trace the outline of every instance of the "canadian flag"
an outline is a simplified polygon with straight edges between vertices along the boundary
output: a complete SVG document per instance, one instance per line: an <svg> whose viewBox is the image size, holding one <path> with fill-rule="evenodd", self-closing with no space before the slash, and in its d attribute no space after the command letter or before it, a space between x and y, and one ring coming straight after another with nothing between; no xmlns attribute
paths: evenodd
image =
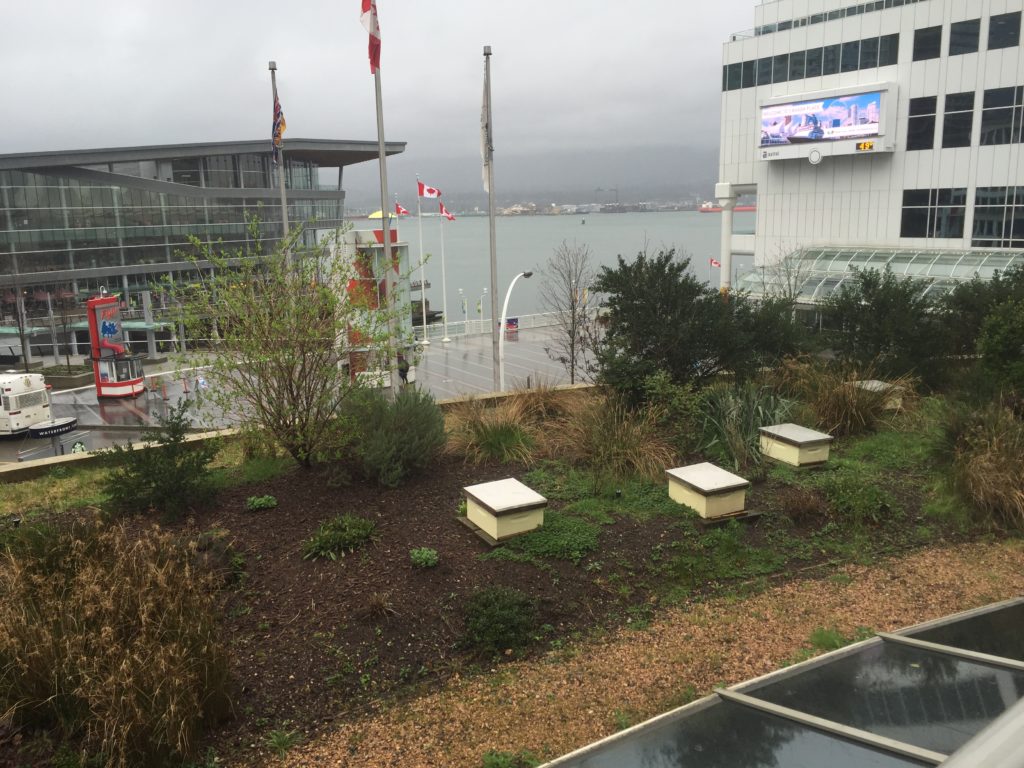
<svg viewBox="0 0 1024 768"><path fill-rule="evenodd" d="M721 268L721 262L714 258L710 258L709 261L711 267Z"/></svg>
<svg viewBox="0 0 1024 768"><path fill-rule="evenodd" d="M419 197L428 198L440 198L442 194L440 190L426 185L417 179L418 191Z"/></svg>
<svg viewBox="0 0 1024 768"><path fill-rule="evenodd" d="M442 201L439 201L440 210L440 214L450 221L454 221L456 217L447 210Z"/></svg>
<svg viewBox="0 0 1024 768"><path fill-rule="evenodd" d="M395 213L400 216L406 215L410 215L409 211L402 206L396 200L395 207Z"/></svg>
<svg viewBox="0 0 1024 768"><path fill-rule="evenodd" d="M375 73L380 67L381 39L376 4L376 0L361 0L361 12L360 21L369 34L369 43L368 47L370 68L371 74Z"/></svg>

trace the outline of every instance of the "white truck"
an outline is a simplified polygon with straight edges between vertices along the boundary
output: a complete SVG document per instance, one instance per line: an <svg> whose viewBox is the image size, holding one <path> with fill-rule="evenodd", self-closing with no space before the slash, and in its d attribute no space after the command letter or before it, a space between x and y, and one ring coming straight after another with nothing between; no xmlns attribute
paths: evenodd
<svg viewBox="0 0 1024 768"><path fill-rule="evenodd" d="M26 431L30 425L51 419L49 391L42 374L7 371L0 374L0 435L13 434Z"/></svg>

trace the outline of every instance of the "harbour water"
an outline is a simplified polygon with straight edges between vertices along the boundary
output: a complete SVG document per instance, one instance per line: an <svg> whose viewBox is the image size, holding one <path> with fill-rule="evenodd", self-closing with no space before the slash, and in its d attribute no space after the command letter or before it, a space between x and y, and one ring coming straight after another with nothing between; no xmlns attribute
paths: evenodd
<svg viewBox="0 0 1024 768"><path fill-rule="evenodd" d="M517 282L509 307L510 317L543 311L537 289L543 277L539 272L562 242L588 246L595 274L601 266L614 266L619 254L629 261L645 248L651 256L666 247L691 256L691 272L700 280L718 286L719 270L710 266L709 258L719 258L721 215L682 211L676 212L620 213L538 216L503 216L496 219L499 308L511 279L519 272L533 270L534 278ZM442 310L441 267L441 229L443 220L449 320L463 320L459 289L463 291L469 320L478 319L477 303L490 281L488 220L486 216L460 216L452 223L435 216L423 216L423 253L430 255L426 262L427 298L431 309ZM411 264L419 264L419 234L415 213L398 221L399 239L409 243ZM756 213L736 213L735 231L753 232ZM733 269L741 271L751 266L752 257L735 257ZM356 229L370 229L374 223L365 219L353 221ZM484 299L484 312L490 317L489 296ZM421 279L418 268L411 279Z"/></svg>

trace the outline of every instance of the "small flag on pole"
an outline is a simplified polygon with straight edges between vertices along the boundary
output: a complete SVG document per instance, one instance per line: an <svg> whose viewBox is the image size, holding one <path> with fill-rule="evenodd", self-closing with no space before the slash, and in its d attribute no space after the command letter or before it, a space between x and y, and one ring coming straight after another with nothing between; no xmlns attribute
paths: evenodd
<svg viewBox="0 0 1024 768"><path fill-rule="evenodd" d="M439 201L440 210L440 214L450 221L454 221L456 217L447 210L443 202L444 201Z"/></svg>
<svg viewBox="0 0 1024 768"><path fill-rule="evenodd" d="M370 69L372 75L380 68L381 38L376 4L376 0L361 0L361 12L360 21L369 34L369 42L368 46Z"/></svg>
<svg viewBox="0 0 1024 768"><path fill-rule="evenodd" d="M395 213L400 216L410 215L409 211L402 206L396 200L395 207Z"/></svg>
<svg viewBox="0 0 1024 768"><path fill-rule="evenodd" d="M422 182L418 180L417 182L418 188L418 196L425 198L441 198L441 190L426 185Z"/></svg>
<svg viewBox="0 0 1024 768"><path fill-rule="evenodd" d="M710 258L709 261L711 267L720 268L721 268L721 262L714 258Z"/></svg>
<svg viewBox="0 0 1024 768"><path fill-rule="evenodd" d="M276 167L279 161L280 150L283 143L283 134L286 128L286 123L279 99L275 92L274 99L272 133L272 155L273 163Z"/></svg>

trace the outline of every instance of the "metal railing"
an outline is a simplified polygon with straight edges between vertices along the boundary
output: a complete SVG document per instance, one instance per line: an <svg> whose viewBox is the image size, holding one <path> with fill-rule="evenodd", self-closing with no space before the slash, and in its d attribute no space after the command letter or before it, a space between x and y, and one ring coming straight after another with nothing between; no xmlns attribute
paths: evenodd
<svg viewBox="0 0 1024 768"><path fill-rule="evenodd" d="M491 318L485 319L472 319L453 321L448 321L447 328L449 337L453 338L457 337L489 334L491 330ZM557 313L538 313L527 315L513 316L518 318L518 330L524 330L552 326L557 324ZM442 339L444 335L444 325L441 321L427 324L425 337L432 341ZM415 325L413 329L416 340L420 340L424 338L422 325Z"/></svg>

